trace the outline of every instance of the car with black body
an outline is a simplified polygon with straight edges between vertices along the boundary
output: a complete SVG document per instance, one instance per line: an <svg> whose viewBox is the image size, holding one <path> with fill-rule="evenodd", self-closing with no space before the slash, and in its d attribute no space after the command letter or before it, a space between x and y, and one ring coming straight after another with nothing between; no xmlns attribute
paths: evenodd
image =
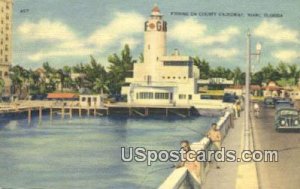
<svg viewBox="0 0 300 189"><path fill-rule="evenodd" d="M286 108L282 108L276 111L275 118L275 128L277 131L288 130L299 130L300 128L300 115L298 110L294 108L290 107L284 107Z"/></svg>
<svg viewBox="0 0 300 189"><path fill-rule="evenodd" d="M266 97L264 100L263 105L264 103L264 107L270 108L274 108L275 106L275 102L276 102L274 98L270 97Z"/></svg>
<svg viewBox="0 0 300 189"><path fill-rule="evenodd" d="M289 107L294 107L294 104L292 100L288 98L283 98L285 99L277 99L275 102L275 106L276 110L278 110L282 108Z"/></svg>

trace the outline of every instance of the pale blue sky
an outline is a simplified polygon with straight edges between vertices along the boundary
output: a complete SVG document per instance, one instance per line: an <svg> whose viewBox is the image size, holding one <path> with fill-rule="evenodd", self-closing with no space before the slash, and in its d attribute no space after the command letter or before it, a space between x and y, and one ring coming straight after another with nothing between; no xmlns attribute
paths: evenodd
<svg viewBox="0 0 300 189"><path fill-rule="evenodd" d="M300 49L300 12L300 0L273 1L269 0L254 0L250 1L230 0L181 0L177 1L163 0L159 1L145 0L43 0L15 0L14 5L13 40L14 51L13 60L14 64L19 64L25 67L36 68L41 66L43 62L48 61L52 66L74 65L81 62L85 63L89 61L90 53L102 64L107 65L107 55L118 52L125 43L130 43L135 59L143 50L143 22L147 19L154 4L157 3L164 15L164 19L168 22L168 52L171 53L172 49L178 48L183 54L207 59L213 67L220 65L231 68L237 66L243 67L245 63L246 32L249 27L253 34L253 47L257 41L261 41L264 47L260 65L255 67L267 64L266 62L277 63L281 60L290 63L299 63ZM212 17L196 16L172 16L171 12L189 12L243 13L244 17L232 17L216 16ZM283 18L267 18L262 15L266 13L281 13ZM249 17L246 13L258 13L262 17ZM30 10L21 13L22 8Z"/></svg>

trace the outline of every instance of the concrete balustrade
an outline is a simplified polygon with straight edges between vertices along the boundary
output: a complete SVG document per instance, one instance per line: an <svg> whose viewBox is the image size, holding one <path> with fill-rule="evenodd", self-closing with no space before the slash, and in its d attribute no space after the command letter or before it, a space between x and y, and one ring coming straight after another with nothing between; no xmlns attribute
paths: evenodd
<svg viewBox="0 0 300 189"><path fill-rule="evenodd" d="M202 184L205 180L206 175L209 170L209 163L207 162L200 162L200 175L201 181L196 181L199 179L195 178L194 178L193 174L189 173L188 169L185 167L175 169L159 187L159 189L182 189L197 188L201 188L201 182ZM220 118L217 123L217 127L221 132L223 141L233 123L232 118L233 115L229 112L225 112L224 116L220 117ZM195 151L204 150L210 150L212 146L211 142L210 141L207 137L203 137L199 142L195 142L191 144L191 149Z"/></svg>

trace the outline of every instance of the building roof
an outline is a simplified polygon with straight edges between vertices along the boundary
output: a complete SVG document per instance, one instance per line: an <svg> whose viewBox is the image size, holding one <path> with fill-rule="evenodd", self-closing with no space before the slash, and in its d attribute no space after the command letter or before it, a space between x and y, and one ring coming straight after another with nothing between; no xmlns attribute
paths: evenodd
<svg viewBox="0 0 300 189"><path fill-rule="evenodd" d="M158 59L161 61L191 61L192 59L191 57L187 56L182 56L172 55L170 56L163 56Z"/></svg>
<svg viewBox="0 0 300 189"><path fill-rule="evenodd" d="M231 86L227 89L243 89L246 87L243 85L234 85L232 86ZM264 88L258 85L252 85L250 86L251 90L260 90Z"/></svg>
<svg viewBox="0 0 300 189"><path fill-rule="evenodd" d="M269 91L282 90L283 88L284 87L274 86L265 86L261 88L265 89L263 90L271 90Z"/></svg>
<svg viewBox="0 0 300 189"><path fill-rule="evenodd" d="M158 6L157 5L153 5L155 6L153 7L151 15L154 16L162 16L162 15Z"/></svg>
<svg viewBox="0 0 300 189"><path fill-rule="evenodd" d="M75 93L48 93L47 98L50 99L71 99L78 98L79 95Z"/></svg>
<svg viewBox="0 0 300 189"><path fill-rule="evenodd" d="M159 12L160 14L160 10L158 6L156 5L155 4L152 10L152 12Z"/></svg>

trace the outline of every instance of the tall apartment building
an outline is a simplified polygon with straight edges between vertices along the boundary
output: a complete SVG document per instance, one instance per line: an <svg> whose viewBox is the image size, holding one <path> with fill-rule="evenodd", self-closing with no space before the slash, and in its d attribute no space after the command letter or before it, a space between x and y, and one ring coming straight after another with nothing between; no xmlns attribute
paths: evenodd
<svg viewBox="0 0 300 189"><path fill-rule="evenodd" d="M2 95L5 96L9 96L11 92L11 83L9 75L9 70L12 63L12 10L12 3L13 5L12 0L0 0L0 77L4 80L5 84L5 86Z"/></svg>

